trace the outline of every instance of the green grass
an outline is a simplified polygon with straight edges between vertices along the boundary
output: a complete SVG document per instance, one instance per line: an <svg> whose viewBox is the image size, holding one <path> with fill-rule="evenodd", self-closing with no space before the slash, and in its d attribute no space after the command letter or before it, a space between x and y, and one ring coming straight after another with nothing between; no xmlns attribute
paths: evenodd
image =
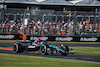
<svg viewBox="0 0 100 67"><path fill-rule="evenodd" d="M34 57L20 56L15 55L17 56L13 55L4 55L0 54L0 67L99 67L100 65L100 63L96 62L81 61L75 60L66 60L54 59L44 58L40 58L36 57L38 58Z"/></svg>
<svg viewBox="0 0 100 67"><path fill-rule="evenodd" d="M92 55L100 55L100 48L98 47L68 47L71 49L72 48L74 50L75 54L79 54Z"/></svg>
<svg viewBox="0 0 100 67"><path fill-rule="evenodd" d="M17 42L17 40L0 40L0 42Z"/></svg>

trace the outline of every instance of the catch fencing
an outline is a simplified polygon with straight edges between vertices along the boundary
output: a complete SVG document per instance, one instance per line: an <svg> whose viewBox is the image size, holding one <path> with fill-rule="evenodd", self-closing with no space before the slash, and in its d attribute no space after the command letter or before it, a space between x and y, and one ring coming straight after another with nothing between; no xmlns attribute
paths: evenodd
<svg viewBox="0 0 100 67"><path fill-rule="evenodd" d="M11 33L11 34L15 33L19 33L29 35L38 35L53 36L51 35L56 36L84 36L100 36L100 12L88 12L72 11L62 11L46 10L34 10L18 9L6 9L4 10L0 10L0 17L1 17L0 21L3 22L1 21L6 21L6 25L4 27L2 22L0 25L1 25L0 28L0 33ZM28 23L25 27L24 23L24 19L28 19ZM40 21L42 24L43 25L38 25L36 24ZM13 24L10 26L9 24L7 25L8 22ZM35 30L33 29L36 28Z"/></svg>

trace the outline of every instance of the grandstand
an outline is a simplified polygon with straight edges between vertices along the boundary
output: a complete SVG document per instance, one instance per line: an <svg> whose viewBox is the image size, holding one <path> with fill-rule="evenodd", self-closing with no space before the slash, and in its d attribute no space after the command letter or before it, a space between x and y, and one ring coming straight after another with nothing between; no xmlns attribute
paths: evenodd
<svg viewBox="0 0 100 67"><path fill-rule="evenodd" d="M31 35L38 35L53 36L53 35L57 36L61 35L62 36L82 36L86 35L93 36L100 36L100 4L100 0L0 0L1 5L0 6L0 18L0 33L15 33ZM28 22L24 24L25 20L24 19L28 20L25 22Z"/></svg>
<svg viewBox="0 0 100 67"><path fill-rule="evenodd" d="M30 7L30 9L50 9L58 11L62 11L64 7L65 8L67 9L65 10L75 11L73 10L81 11L85 10L83 11L95 11L96 7L99 12L100 8L100 0L0 0L0 3L3 4L7 5L7 8L25 8Z"/></svg>

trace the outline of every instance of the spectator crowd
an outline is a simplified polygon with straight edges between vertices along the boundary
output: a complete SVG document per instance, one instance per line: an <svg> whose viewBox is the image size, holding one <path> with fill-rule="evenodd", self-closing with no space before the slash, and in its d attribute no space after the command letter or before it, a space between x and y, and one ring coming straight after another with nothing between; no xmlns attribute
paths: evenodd
<svg viewBox="0 0 100 67"><path fill-rule="evenodd" d="M57 36L61 35L64 36L64 35L69 36L81 34L96 34L100 33L100 21L99 23L89 22L87 18L86 21L82 22L83 21L79 21L74 23L73 21L69 22L70 21L64 22L66 21L60 21L60 20L57 22L51 22L47 21L45 22L41 22L39 19L36 23L34 20L29 22L28 21L28 25L21 24L23 23L19 20L18 20L15 22L5 21L0 23L0 33L5 33L16 34L20 34L35 35L43 35L47 36L45 35L49 36L52 35L50 36L54 36L58 35Z"/></svg>

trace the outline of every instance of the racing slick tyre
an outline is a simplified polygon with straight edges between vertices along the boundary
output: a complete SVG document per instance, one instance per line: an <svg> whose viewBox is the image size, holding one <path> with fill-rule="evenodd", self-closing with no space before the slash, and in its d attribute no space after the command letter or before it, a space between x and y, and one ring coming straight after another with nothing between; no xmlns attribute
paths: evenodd
<svg viewBox="0 0 100 67"><path fill-rule="evenodd" d="M13 52L16 53L20 53L24 51L24 50L23 46L19 43L15 43L13 46Z"/></svg>
<svg viewBox="0 0 100 67"><path fill-rule="evenodd" d="M40 48L40 52L42 56L43 55L47 54L47 47L44 45L43 44Z"/></svg>
<svg viewBox="0 0 100 67"><path fill-rule="evenodd" d="M69 50L68 46L63 46L65 45L61 46L61 49L65 51L66 53L61 52L61 55L64 56L68 55L69 51Z"/></svg>
<svg viewBox="0 0 100 67"><path fill-rule="evenodd" d="M49 48L47 48L46 56L47 55L52 55L52 50Z"/></svg>

